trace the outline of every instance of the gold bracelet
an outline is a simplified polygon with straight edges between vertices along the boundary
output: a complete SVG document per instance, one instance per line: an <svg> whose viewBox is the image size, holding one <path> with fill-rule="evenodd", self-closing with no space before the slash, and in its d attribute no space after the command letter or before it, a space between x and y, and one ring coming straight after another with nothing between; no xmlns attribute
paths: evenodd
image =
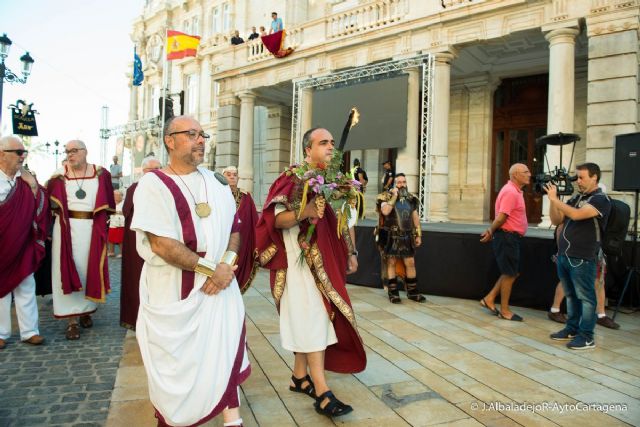
<svg viewBox="0 0 640 427"><path fill-rule="evenodd" d="M233 266L235 265L238 259L238 255L236 252L230 251L226 251L220 261L220 263L224 263Z"/></svg>
<svg viewBox="0 0 640 427"><path fill-rule="evenodd" d="M212 277L216 269L216 265L213 261L200 257L197 262L193 269L196 272L204 275L208 277Z"/></svg>
<svg viewBox="0 0 640 427"><path fill-rule="evenodd" d="M414 231L416 237L420 237L421 239L422 235L422 230L419 228L418 228Z"/></svg>

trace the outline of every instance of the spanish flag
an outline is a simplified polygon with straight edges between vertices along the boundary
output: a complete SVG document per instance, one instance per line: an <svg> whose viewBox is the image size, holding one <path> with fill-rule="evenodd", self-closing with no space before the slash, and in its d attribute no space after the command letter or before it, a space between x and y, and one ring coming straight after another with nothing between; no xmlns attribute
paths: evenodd
<svg viewBox="0 0 640 427"><path fill-rule="evenodd" d="M167 60L171 60L180 59L191 56L195 57L200 41L200 36L193 36L177 31L171 30L167 30L167 40L166 44L167 56Z"/></svg>

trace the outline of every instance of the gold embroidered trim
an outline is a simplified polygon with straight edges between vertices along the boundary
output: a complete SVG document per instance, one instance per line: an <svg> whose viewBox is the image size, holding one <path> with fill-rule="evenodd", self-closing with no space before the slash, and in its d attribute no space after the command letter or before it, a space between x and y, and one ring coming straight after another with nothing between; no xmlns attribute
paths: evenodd
<svg viewBox="0 0 640 427"><path fill-rule="evenodd" d="M259 266L258 262L254 261L250 275L247 280L244 284L240 284L240 288L241 294L244 294L250 287L257 273Z"/></svg>
<svg viewBox="0 0 640 427"><path fill-rule="evenodd" d="M344 316L351 324L354 330L357 331L356 320L355 315L352 309L334 288L331 283L327 274L323 266L323 260L316 242L314 243L308 251L305 251L305 257L310 265L311 271L316 279L316 283L319 287L322 294L337 307ZM329 313L330 317L333 319L333 313Z"/></svg>
<svg viewBox="0 0 640 427"><path fill-rule="evenodd" d="M286 277L287 269L280 269L276 271L275 282L273 288L272 293L276 306L279 312L280 302L281 298L283 294L286 281Z"/></svg>
<svg viewBox="0 0 640 427"><path fill-rule="evenodd" d="M277 248L275 244L273 243L267 247L259 256L259 261L260 265L264 267L273 258L277 252Z"/></svg>

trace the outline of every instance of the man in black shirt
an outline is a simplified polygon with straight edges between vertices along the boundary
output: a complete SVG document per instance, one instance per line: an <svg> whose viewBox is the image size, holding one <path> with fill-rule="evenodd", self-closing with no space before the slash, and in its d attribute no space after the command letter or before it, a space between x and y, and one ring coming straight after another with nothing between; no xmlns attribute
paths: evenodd
<svg viewBox="0 0 640 427"><path fill-rule="evenodd" d="M231 44L234 45L238 45L244 43L244 39L239 36L239 31L235 29L233 37L231 39Z"/></svg>
<svg viewBox="0 0 640 427"><path fill-rule="evenodd" d="M256 28L254 25L252 28L252 31L248 38L249 41L253 40L259 37L260 35L257 33Z"/></svg>
<svg viewBox="0 0 640 427"><path fill-rule="evenodd" d="M595 287L597 256L600 247L601 235L605 228L611 208L610 202L606 195L597 187L601 174L599 166L593 163L585 163L577 166L577 184L580 192L573 197L565 204L558 198L556 186L549 182L545 187L551 203L549 212L551 221L554 225L564 224L558 239L557 271L566 295L568 318L565 329L550 335L553 340L571 341L566 346L575 350L595 348L594 331L596 320L596 298Z"/></svg>
<svg viewBox="0 0 640 427"><path fill-rule="evenodd" d="M395 173L392 168L391 160L386 160L388 161L383 162L383 168L382 191L388 191L392 188L394 183Z"/></svg>

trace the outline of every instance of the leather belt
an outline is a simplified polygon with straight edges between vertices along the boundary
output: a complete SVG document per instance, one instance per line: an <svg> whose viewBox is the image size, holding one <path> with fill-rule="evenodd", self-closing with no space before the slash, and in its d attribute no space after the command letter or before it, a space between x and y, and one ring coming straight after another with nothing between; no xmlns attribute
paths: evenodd
<svg viewBox="0 0 640 427"><path fill-rule="evenodd" d="M69 215L69 218L74 219L93 219L94 215L92 211L76 211L70 210L68 211Z"/></svg>

